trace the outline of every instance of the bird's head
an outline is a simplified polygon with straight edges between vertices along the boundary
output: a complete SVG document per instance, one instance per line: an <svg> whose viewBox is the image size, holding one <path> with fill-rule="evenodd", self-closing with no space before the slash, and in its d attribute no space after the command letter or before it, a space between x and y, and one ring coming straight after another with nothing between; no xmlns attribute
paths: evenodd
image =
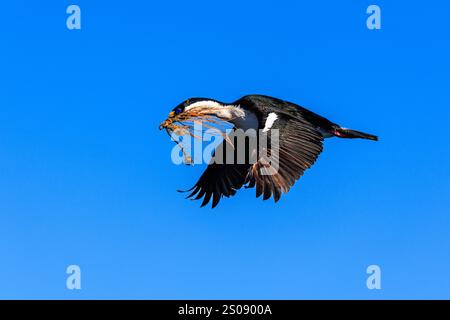
<svg viewBox="0 0 450 320"><path fill-rule="evenodd" d="M232 122L235 117L236 119L238 107L231 105L222 103L213 99L201 98L192 98L182 102L173 109L169 114L167 119L160 124L160 130L165 129L173 132L177 134L188 133L195 123L200 123L204 126L208 127L207 123L213 124L217 124L225 122Z"/></svg>
<svg viewBox="0 0 450 320"><path fill-rule="evenodd" d="M222 103L215 100L202 98L191 98L177 105L169 114L166 120L161 123L159 127L160 130L165 129L169 136L173 134L180 136L188 135L194 138L202 140L202 134L203 128L207 128L226 139L227 137L224 127L228 123L233 121L238 115L240 108L236 106ZM185 163L192 164L192 159L185 151L181 144L174 140L181 148L185 157Z"/></svg>

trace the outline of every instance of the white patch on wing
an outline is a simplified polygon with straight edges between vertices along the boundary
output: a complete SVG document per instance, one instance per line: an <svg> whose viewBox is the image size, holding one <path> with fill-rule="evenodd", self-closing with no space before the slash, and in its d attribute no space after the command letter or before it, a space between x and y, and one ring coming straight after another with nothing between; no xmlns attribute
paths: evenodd
<svg viewBox="0 0 450 320"><path fill-rule="evenodd" d="M274 123L278 118L277 114L272 112L271 114L270 112L267 118L265 123L265 127L263 128L262 132L266 132L270 130L272 127Z"/></svg>

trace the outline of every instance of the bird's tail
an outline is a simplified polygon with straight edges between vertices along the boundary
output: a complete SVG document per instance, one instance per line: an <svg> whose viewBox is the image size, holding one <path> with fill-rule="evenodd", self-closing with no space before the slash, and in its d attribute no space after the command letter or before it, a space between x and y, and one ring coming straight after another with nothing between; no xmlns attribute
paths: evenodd
<svg viewBox="0 0 450 320"><path fill-rule="evenodd" d="M343 138L359 138L371 140L376 141L378 141L378 136L373 135L366 133L358 131L340 127L338 127L333 132L335 136Z"/></svg>

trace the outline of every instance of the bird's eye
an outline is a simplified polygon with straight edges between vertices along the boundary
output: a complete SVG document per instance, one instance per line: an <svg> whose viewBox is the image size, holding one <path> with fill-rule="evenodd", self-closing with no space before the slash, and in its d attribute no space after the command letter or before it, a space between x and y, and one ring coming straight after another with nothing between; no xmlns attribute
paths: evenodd
<svg viewBox="0 0 450 320"><path fill-rule="evenodd" d="M174 111L176 115L180 114L182 111L182 109L180 108L176 108Z"/></svg>

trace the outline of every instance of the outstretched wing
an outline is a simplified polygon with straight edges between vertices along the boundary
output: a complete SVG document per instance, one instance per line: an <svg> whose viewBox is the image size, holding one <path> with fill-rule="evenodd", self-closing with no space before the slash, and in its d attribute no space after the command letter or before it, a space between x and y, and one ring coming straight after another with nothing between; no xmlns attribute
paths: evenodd
<svg viewBox="0 0 450 320"><path fill-rule="evenodd" d="M208 166L195 185L189 190L191 193L186 197L195 200L203 198L202 207L208 204L212 198L212 208L216 207L222 197L232 197L246 182L247 174L252 164L237 164L237 160L232 164L227 164L224 160L222 164L212 161ZM223 157L226 158L226 150L230 150L228 148L224 148L225 140L216 148L213 157L218 153L217 150L223 150ZM235 153L238 151L233 149Z"/></svg>
<svg viewBox="0 0 450 320"><path fill-rule="evenodd" d="M253 95L244 97L233 104L238 105L245 105L249 111L253 112L258 116L259 132L267 142L267 147L259 149L256 163L236 164L223 164L211 163L191 190L188 198L197 200L203 198L202 206L206 205L212 198L212 207L216 207L222 196L229 197L234 195L244 184L249 188L256 186L256 197L263 195L264 200L269 199L272 195L275 201L279 200L282 193L287 193L297 180L303 175L304 171L311 167L315 162L322 150L323 137L318 128L333 125L329 121L297 105L273 98ZM278 143L271 138L274 130L278 130ZM275 172L268 169L276 167ZM277 166L270 166L275 162Z"/></svg>
<svg viewBox="0 0 450 320"><path fill-rule="evenodd" d="M263 134L267 134L268 147L259 151L259 157L257 162L252 166L248 177L249 187L256 187L256 197L263 195L264 200L268 199L273 195L275 202L279 200L282 193L287 193L297 180L303 175L304 171L312 166L318 157L322 150L323 136L317 129L298 112L291 113L276 111L275 110L266 116L261 123ZM278 130L278 143L275 143L272 135L274 130Z"/></svg>

